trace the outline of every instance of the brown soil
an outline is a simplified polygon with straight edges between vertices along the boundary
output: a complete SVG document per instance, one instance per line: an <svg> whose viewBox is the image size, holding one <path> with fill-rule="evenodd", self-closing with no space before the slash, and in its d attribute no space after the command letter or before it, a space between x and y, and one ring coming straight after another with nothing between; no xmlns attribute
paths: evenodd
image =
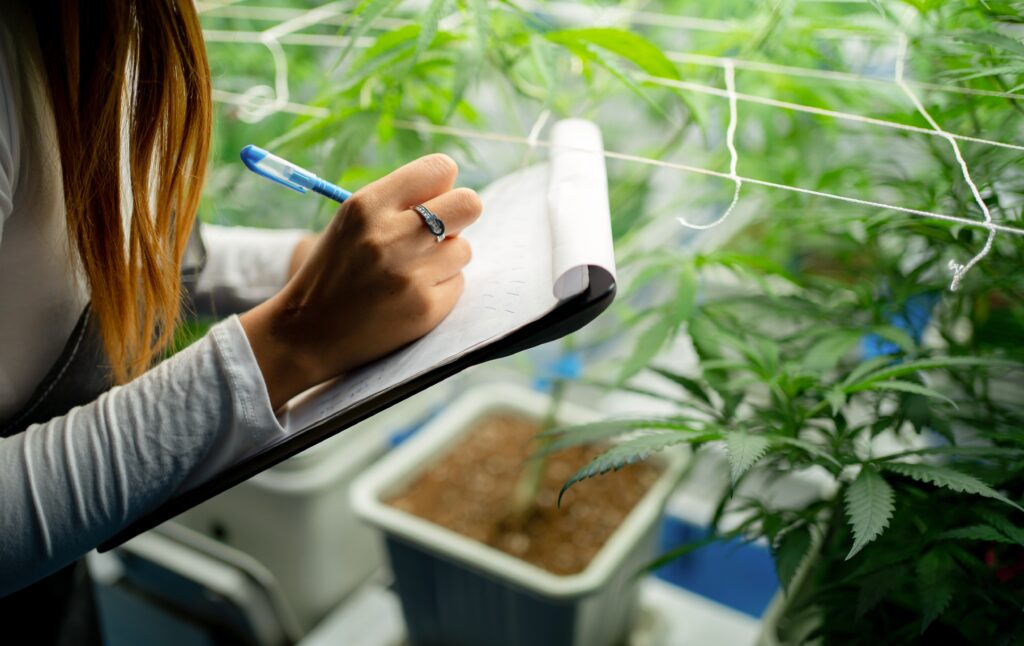
<svg viewBox="0 0 1024 646"><path fill-rule="evenodd" d="M389 501L392 505L491 546L559 575L573 574L583 570L630 511L659 476L660 469L653 464L641 463L577 484L563 496L561 508L556 507L558 492L568 478L601 451L597 447L572 447L549 456L535 509L525 518L510 520L510 500L520 472L532 449L531 440L538 430L538 423L515 415L503 414L484 419L449 453L412 483L406 491Z"/></svg>

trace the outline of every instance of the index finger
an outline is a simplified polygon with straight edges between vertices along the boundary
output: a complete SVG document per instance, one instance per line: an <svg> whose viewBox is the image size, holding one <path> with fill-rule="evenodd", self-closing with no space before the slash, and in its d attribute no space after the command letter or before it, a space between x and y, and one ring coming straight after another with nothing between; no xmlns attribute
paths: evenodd
<svg viewBox="0 0 1024 646"><path fill-rule="evenodd" d="M398 169L366 186L360 192L372 193L376 202L401 210L427 201L452 189L458 173L457 164L448 155L436 153L425 156L406 164Z"/></svg>

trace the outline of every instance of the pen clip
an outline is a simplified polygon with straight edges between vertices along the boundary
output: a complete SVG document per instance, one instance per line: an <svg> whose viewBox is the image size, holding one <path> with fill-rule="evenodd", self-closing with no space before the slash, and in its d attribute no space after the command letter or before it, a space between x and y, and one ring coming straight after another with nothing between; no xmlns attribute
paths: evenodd
<svg viewBox="0 0 1024 646"><path fill-rule="evenodd" d="M251 144L244 147L240 154L241 160L252 172L278 183L300 193L305 193L307 189L303 186L279 174L264 168L259 164L270 157L272 161L277 159L267 151Z"/></svg>

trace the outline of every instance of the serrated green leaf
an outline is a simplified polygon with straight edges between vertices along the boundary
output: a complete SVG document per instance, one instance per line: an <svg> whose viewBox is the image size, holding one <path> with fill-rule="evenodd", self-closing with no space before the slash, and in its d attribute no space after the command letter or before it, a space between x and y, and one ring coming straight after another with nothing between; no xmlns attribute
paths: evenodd
<svg viewBox="0 0 1024 646"><path fill-rule="evenodd" d="M935 390L919 384L903 380L889 380L887 381L873 381L865 383L845 389L845 392L850 393L872 391L894 391L915 394L930 398L942 400L958 408L956 402L939 392Z"/></svg>
<svg viewBox="0 0 1024 646"><path fill-rule="evenodd" d="M668 114L663 106L652 98L631 76L619 67L618 63L607 56L604 51L585 42L570 41L559 43L578 57L583 61L592 63L604 69L627 88L644 101L661 116L668 118ZM586 67L583 74L587 74ZM554 40L550 42L558 42Z"/></svg>
<svg viewBox="0 0 1024 646"><path fill-rule="evenodd" d="M954 39L964 42L989 45L1002 50L1010 52L1018 56L1024 56L1024 43L1017 40L996 32L988 32L977 31L952 35Z"/></svg>
<svg viewBox="0 0 1024 646"><path fill-rule="evenodd" d="M685 262L680 269L678 280L669 311L669 318L675 326L679 326L685 321L689 319L695 307L697 290L697 277L691 264Z"/></svg>
<svg viewBox="0 0 1024 646"><path fill-rule="evenodd" d="M840 385L843 386L856 383L862 380L864 376L877 370L882 367L892 363L893 359L887 356L881 356L863 362L851 371Z"/></svg>
<svg viewBox="0 0 1024 646"><path fill-rule="evenodd" d="M922 615L921 632L922 634L928 627L948 606L952 599L954 590L951 577L954 566L952 559L945 551L931 550L923 555L917 562L917 576Z"/></svg>
<svg viewBox="0 0 1024 646"><path fill-rule="evenodd" d="M694 428L691 420L684 418L645 418L641 419L630 419L608 420L586 424L552 429L539 435L540 438L548 441L543 450L546 454L572 446L601 442L628 433L639 431L666 430L693 435L707 435L707 431ZM713 432L715 436L720 435Z"/></svg>
<svg viewBox="0 0 1024 646"><path fill-rule="evenodd" d="M856 479L846 488L845 497L846 509L854 537L854 544L846 557L847 561L854 556L869 543L877 538L888 525L894 509L894 494L891 487L874 467L864 466Z"/></svg>
<svg viewBox="0 0 1024 646"><path fill-rule="evenodd" d="M679 73L676 67L662 52L657 46L635 33L621 29L609 28L581 28L549 32L545 37L553 42L569 45L584 44L596 46L628 60L650 75L678 80Z"/></svg>
<svg viewBox="0 0 1024 646"><path fill-rule="evenodd" d="M990 525L973 525L946 531L937 535L936 538L943 539L975 540L979 541L1004 543L1011 544L1017 544L1017 542L1002 533Z"/></svg>
<svg viewBox="0 0 1024 646"><path fill-rule="evenodd" d="M842 331L836 334L827 335L820 339L804 353L804 358L801 364L805 369L815 372L822 372L834 368L845 355L860 341L862 334L858 332Z"/></svg>
<svg viewBox="0 0 1024 646"><path fill-rule="evenodd" d="M473 24L471 46L466 64L456 65L450 103L444 117L445 122L453 116L464 96L472 80L478 76L486 59L486 52L488 36L488 8L485 0L467 0L466 5Z"/></svg>
<svg viewBox="0 0 1024 646"><path fill-rule="evenodd" d="M399 0L363 0L352 10L352 17L347 26L344 34L350 39L339 55L334 65L335 68L345 60L354 47L358 39L370 29L374 21L397 4Z"/></svg>
<svg viewBox="0 0 1024 646"><path fill-rule="evenodd" d="M787 532L780 539L777 548L773 550L773 555L778 578L784 590L788 590L794 576L807 556L811 545L811 531L809 525L804 525Z"/></svg>
<svg viewBox="0 0 1024 646"><path fill-rule="evenodd" d="M900 328L889 325L884 326L878 326L870 328L870 331L882 338L895 344L905 352L913 352L917 346L910 334Z"/></svg>
<svg viewBox="0 0 1024 646"><path fill-rule="evenodd" d="M666 431L660 431L643 435L617 444L594 459L574 474L563 486L559 494L559 504L565 492L573 485L588 478L603 474L646 459L651 453L658 452L666 448L686 442L690 440L689 434Z"/></svg>
<svg viewBox="0 0 1024 646"><path fill-rule="evenodd" d="M977 478L944 466L912 463L894 462L884 462L879 465L884 470L911 478L920 482L928 483L957 492L973 494L998 500L1023 511L1021 507L993 489Z"/></svg>
<svg viewBox="0 0 1024 646"><path fill-rule="evenodd" d="M1024 546L1024 528L1018 527L1006 518L990 511L982 510L979 513L988 523L1010 539L1012 541L1020 545Z"/></svg>
<svg viewBox="0 0 1024 646"><path fill-rule="evenodd" d="M773 443L784 444L796 447L821 460L829 462L840 469L844 466L838 460L825 450L818 446L810 442L797 438L780 435L766 435Z"/></svg>
<svg viewBox="0 0 1024 646"><path fill-rule="evenodd" d="M666 342L673 330L671 323L665 317L659 317L640 335L633 349L632 355L624 363L619 376L619 381L625 381L647 366Z"/></svg>
<svg viewBox="0 0 1024 646"><path fill-rule="evenodd" d="M829 403L833 416L838 415L845 404L847 398L845 393L840 389L831 389L826 394L826 401Z"/></svg>
<svg viewBox="0 0 1024 646"><path fill-rule="evenodd" d="M743 431L734 431L725 433L725 442L731 470L731 475L734 482L754 464L763 457L771 443L769 439L761 435L753 435Z"/></svg>
<svg viewBox="0 0 1024 646"><path fill-rule="evenodd" d="M448 3L448 0L432 0L426 10L417 20L420 29L415 50L412 59L414 62L424 52L429 48L437 33L441 15Z"/></svg>
<svg viewBox="0 0 1024 646"><path fill-rule="evenodd" d="M872 382L889 380L922 371L958 367L1022 367L1019 363L1005 360L977 357L938 357L933 358L900 363L863 375L857 375L855 380L853 372L843 384L844 388L860 385Z"/></svg>
<svg viewBox="0 0 1024 646"><path fill-rule="evenodd" d="M648 367L651 371L671 381L684 389L697 399L706 404L712 405L710 395L703 385L695 379L658 367Z"/></svg>

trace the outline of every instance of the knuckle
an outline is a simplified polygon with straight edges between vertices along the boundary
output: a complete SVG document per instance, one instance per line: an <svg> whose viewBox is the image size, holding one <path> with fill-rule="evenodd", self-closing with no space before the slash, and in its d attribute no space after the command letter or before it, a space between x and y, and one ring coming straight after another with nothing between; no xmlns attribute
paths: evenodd
<svg viewBox="0 0 1024 646"><path fill-rule="evenodd" d="M348 215L364 216L372 211L372 203L373 199L369 196L368 191L358 191L352 195L347 199L342 207Z"/></svg>
<svg viewBox="0 0 1024 646"><path fill-rule="evenodd" d="M369 230L373 215L376 211L373 198L358 193L347 199L340 212L344 216L336 218L335 222L349 233L362 234Z"/></svg>

